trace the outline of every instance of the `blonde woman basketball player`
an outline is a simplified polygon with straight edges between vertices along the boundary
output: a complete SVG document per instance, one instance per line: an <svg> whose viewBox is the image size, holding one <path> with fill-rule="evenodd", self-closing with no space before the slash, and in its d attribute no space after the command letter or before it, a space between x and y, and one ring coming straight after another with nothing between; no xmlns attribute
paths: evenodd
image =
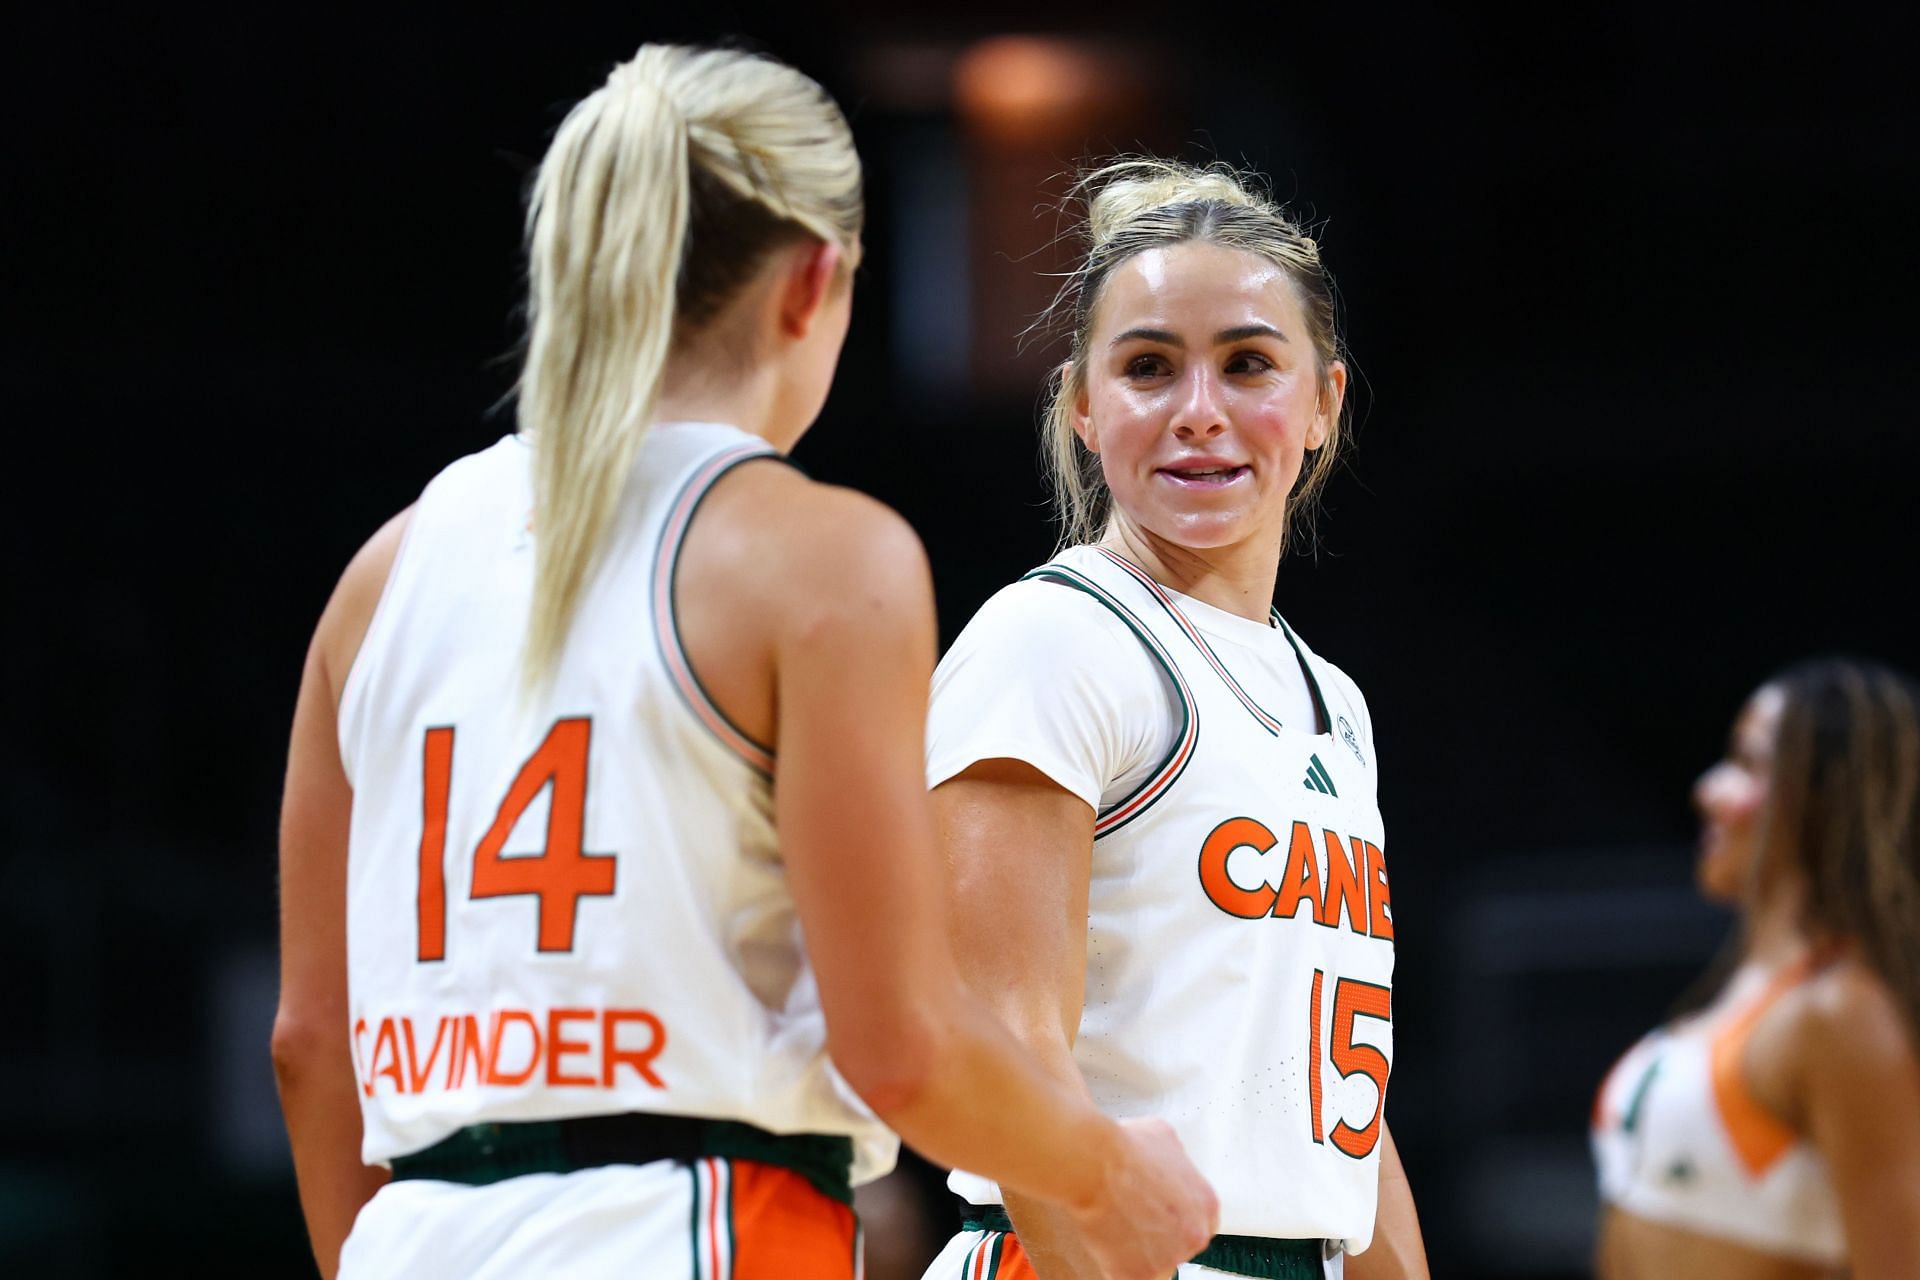
<svg viewBox="0 0 1920 1280"><path fill-rule="evenodd" d="M1421 1236L1383 1112L1392 1055L1393 918L1376 788L1379 760L1367 707L1353 681L1312 651L1271 606L1292 509L1312 499L1337 450L1346 373L1335 336L1332 293L1313 240L1230 172L1130 160L1086 179L1088 250L1056 306L1072 322L1073 347L1047 418L1066 549L983 606L938 667L929 729L930 783L950 863L963 971L1063 1084L1115 1116L1165 1114L1221 1197L1221 1233L1180 1273L1321 1278L1355 1254L1348 1276L1424 1276ZM927 1276L1074 1278L1097 1274L1096 1242L1057 1208L971 1169L953 1175L964 1224Z"/></svg>
<svg viewBox="0 0 1920 1280"><path fill-rule="evenodd" d="M273 1045L305 1211L322 1272L361 1276L852 1277L861 1265L848 1185L890 1166L896 1130L936 1158L981 1167L1059 1209L1100 1244L1102 1268L1116 1277L1162 1277L1209 1233L1216 1205L1162 1122L1118 1126L1037 1067L963 986L945 937L930 812L918 770L934 632L927 566L908 527L877 504L777 464L820 411L847 327L862 213L859 166L843 116L814 82L785 66L741 53L648 45L567 117L540 169L529 218L530 331L515 435L450 466L351 563L314 636L295 718L282 834L283 994Z"/></svg>
<svg viewBox="0 0 1920 1280"><path fill-rule="evenodd" d="M1801 664L1768 682L1750 698L1734 727L1727 757L1699 779L1694 797L1705 823L1697 880L1705 896L1737 906L1741 924L1737 964L1706 1007L1649 1034L1610 1073L1595 1104L1594 1137L1604 1209L1597 1265L1603 1280L1705 1275L1725 1280L1888 1280L1920 1276L1920 852L1920 685L1873 664L1831 659Z"/></svg>

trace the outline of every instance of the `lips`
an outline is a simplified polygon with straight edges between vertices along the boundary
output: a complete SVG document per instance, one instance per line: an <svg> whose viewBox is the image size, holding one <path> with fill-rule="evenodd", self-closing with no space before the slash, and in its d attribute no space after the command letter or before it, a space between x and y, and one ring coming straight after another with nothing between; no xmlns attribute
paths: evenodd
<svg viewBox="0 0 1920 1280"><path fill-rule="evenodd" d="M1250 474L1250 467L1222 462L1204 462L1174 467L1165 467L1158 469L1157 474L1183 487L1204 489L1225 487Z"/></svg>

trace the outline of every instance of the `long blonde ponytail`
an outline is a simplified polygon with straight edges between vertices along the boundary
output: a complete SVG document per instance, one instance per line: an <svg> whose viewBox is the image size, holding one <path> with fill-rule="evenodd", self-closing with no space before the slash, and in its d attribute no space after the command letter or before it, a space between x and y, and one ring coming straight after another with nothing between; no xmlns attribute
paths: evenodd
<svg viewBox="0 0 1920 1280"><path fill-rule="evenodd" d="M531 194L526 226L529 273L527 350L518 388L518 423L534 447L535 581L523 669L532 684L555 666L653 415L677 325L698 325L718 311L780 239L803 234L857 246L862 214L859 165L843 115L816 83L781 63L735 51L648 44L566 116L543 162Z"/></svg>

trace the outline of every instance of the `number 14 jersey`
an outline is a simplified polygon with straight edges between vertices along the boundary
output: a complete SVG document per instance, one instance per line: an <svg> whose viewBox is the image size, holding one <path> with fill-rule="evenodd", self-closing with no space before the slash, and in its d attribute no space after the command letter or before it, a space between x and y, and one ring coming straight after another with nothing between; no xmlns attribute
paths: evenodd
<svg viewBox="0 0 1920 1280"><path fill-rule="evenodd" d="M739 1120L776 1133L826 1133L854 1138L856 1181L890 1168L896 1143L831 1069L816 986L806 960L773 829L771 749L744 736L707 697L679 643L671 594L680 545L705 494L731 467L772 453L765 442L724 424L655 426L644 443L551 682L536 694L523 693L520 665L533 584L532 450L516 435L451 465L424 490L340 700L340 754L354 792L347 880L350 1029L369 1162L386 1163L471 1124L641 1111Z"/></svg>

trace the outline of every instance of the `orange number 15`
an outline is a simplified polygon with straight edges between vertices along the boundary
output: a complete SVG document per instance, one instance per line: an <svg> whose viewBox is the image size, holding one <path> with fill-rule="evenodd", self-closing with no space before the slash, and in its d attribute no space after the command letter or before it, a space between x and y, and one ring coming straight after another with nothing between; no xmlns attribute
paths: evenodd
<svg viewBox="0 0 1920 1280"><path fill-rule="evenodd" d="M1347 1155L1360 1160L1370 1154L1378 1143L1389 1071L1389 1061L1377 1046L1353 1041L1355 1019L1362 1016L1391 1022L1391 988L1342 977L1335 982L1330 1060L1343 1079L1359 1073L1372 1081L1377 1090L1374 1112L1364 1127L1356 1129L1337 1118L1330 1137L1334 1145ZM1312 1138L1317 1144L1326 1141L1322 1120L1321 1047L1320 1033L1324 971L1314 969L1311 982L1308 1086Z"/></svg>

